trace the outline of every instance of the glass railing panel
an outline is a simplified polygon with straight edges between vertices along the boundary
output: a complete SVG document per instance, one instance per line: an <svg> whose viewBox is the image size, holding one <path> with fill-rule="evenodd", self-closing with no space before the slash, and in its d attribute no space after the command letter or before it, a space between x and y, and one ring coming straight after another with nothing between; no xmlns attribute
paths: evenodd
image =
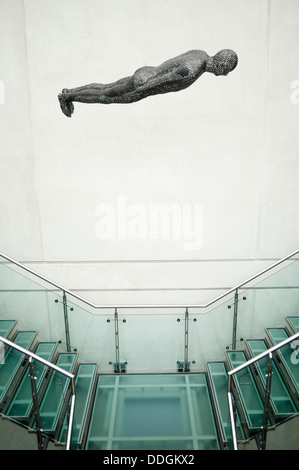
<svg viewBox="0 0 299 470"><path fill-rule="evenodd" d="M116 353L116 346L114 330L113 309L98 309L90 307L67 293L67 310L69 325L69 340L66 335L64 319L64 302L63 293L45 281L38 278L38 283L34 276L2 258L0 265L0 302L3 314L6 318L18 320L18 325L28 328L36 327L42 340L60 341L67 351L76 349L83 355L82 359L88 361L97 361L102 371L112 371ZM201 308L189 310L188 360L196 370L203 369L207 360L221 360L227 347L238 346L241 339L262 334L265 327L269 326L269 321L275 325L282 321L285 315L295 314L298 303L298 260L294 257L249 283L240 290L237 305L238 313L236 331L233 331L233 320L236 303L232 293L208 309ZM174 370L173 362L181 363L185 360L184 326L178 336L173 319L179 317L181 327L184 323L184 312L174 309L148 310L143 309L130 311L122 308L119 312L119 333L120 361L131 365L133 370L157 370ZM130 330L122 322L130 317ZM210 331L213 331L213 341L210 340Z"/></svg>
<svg viewBox="0 0 299 470"><path fill-rule="evenodd" d="M63 315L62 297L58 290L40 280L32 280L27 272L14 269L13 265L6 262L0 256L0 295L1 319L13 320L17 321L17 329L34 329L39 332L39 337L45 341L56 341L65 337Z"/></svg>
<svg viewBox="0 0 299 470"><path fill-rule="evenodd" d="M286 317L290 315L298 315L299 295L299 262L296 260L281 265L279 270L273 273L269 272L266 278L261 280L257 279L254 283L250 283L239 292L239 298L244 300L239 302L238 313L238 325L241 335L245 338L254 338L262 336L266 328L270 326L276 327L286 323Z"/></svg>
<svg viewBox="0 0 299 470"><path fill-rule="evenodd" d="M133 313L130 311L127 313L121 313L118 317L118 336L115 331L115 318L110 324L110 335L113 334L115 339L114 352L110 360L115 363L118 352L119 358L119 362L124 365L127 370L132 371L176 371L184 361L185 355L185 319L184 314L179 312L176 314L172 312L168 313L144 313L140 311ZM117 343L117 335L118 337L118 351L116 349Z"/></svg>
<svg viewBox="0 0 299 470"><path fill-rule="evenodd" d="M189 347L189 351L188 355L190 363L190 367L197 370L205 370L207 361L221 360L225 358L225 351L232 346L233 336L234 312L234 298L230 298L211 310L207 313L202 313L199 308L192 310L189 315L189 338L188 343ZM237 344L240 340L241 335L237 326L235 335Z"/></svg>
<svg viewBox="0 0 299 470"><path fill-rule="evenodd" d="M277 288L286 287L298 289L299 262L299 254L297 254L260 276L252 282L252 286L258 285L260 287L268 288L279 287Z"/></svg>
<svg viewBox="0 0 299 470"><path fill-rule="evenodd" d="M67 310L71 350L77 352L81 361L88 362L96 362L100 370L106 372L113 372L113 363L115 356L115 348L114 325L113 327L114 318L113 309L105 311L93 309L92 313L77 302L73 301L69 294L67 297Z"/></svg>

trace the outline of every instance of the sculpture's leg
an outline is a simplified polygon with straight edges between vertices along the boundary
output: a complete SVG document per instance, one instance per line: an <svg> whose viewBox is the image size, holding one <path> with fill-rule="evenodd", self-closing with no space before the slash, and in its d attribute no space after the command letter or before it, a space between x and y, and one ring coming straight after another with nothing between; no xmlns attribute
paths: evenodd
<svg viewBox="0 0 299 470"><path fill-rule="evenodd" d="M83 91L97 90L106 90L116 86L126 84L131 77L125 77L115 82L107 84L93 83L86 85L70 89L64 88L61 93L75 93Z"/></svg>
<svg viewBox="0 0 299 470"><path fill-rule="evenodd" d="M82 91L86 91L92 89L102 89L105 85L97 83L93 83L86 85L70 89L66 88L65 87L62 91L62 93L73 93Z"/></svg>
<svg viewBox="0 0 299 470"><path fill-rule="evenodd" d="M74 107L73 102L92 103L108 104L116 102L113 96L107 96L104 94L99 94L99 92L95 93L90 90L89 92L84 91L75 93L62 93L57 96L59 100L62 112L68 117L71 117L74 111Z"/></svg>

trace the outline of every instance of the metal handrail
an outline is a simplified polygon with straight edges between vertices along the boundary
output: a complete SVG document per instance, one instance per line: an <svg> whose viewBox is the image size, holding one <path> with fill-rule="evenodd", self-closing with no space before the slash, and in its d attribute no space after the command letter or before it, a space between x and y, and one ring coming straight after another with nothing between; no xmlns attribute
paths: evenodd
<svg viewBox="0 0 299 470"><path fill-rule="evenodd" d="M0 342L2 342L13 348L26 355L35 359L40 362L46 366L51 368L60 373L66 376L71 379L74 379L75 376L56 365L48 361L28 350L18 345L17 345L6 338L0 336Z"/></svg>
<svg viewBox="0 0 299 470"><path fill-rule="evenodd" d="M27 356L29 356L29 360L32 361L34 359L48 367L62 374L71 380L71 393L72 395L68 429L66 445L66 450L70 450L71 441L73 424L74 418L74 410L76 394L75 391L75 385L74 381L75 375L46 360L30 351L16 344L4 337L0 336L0 343L2 342L7 345Z"/></svg>
<svg viewBox="0 0 299 470"><path fill-rule="evenodd" d="M228 373L229 376L231 376L245 368L249 366L255 362L270 354L271 352L271 354L278 349L279 349L290 342L294 341L295 339L299 338L299 332L298 332L285 340L272 347L260 354L250 359L244 363L234 369L230 370Z"/></svg>
<svg viewBox="0 0 299 470"><path fill-rule="evenodd" d="M262 275L273 269L294 256L299 253L299 249L283 258L237 285L218 296L211 301L205 304L193 304L189 305L183 304L180 305L176 304L139 304L101 305L96 305L73 292L56 283L26 266L7 256L0 252L1 257L21 268L42 280L50 284L65 293L70 295L78 300L95 309L143 309L156 308L165 309L198 308L203 309L209 307L220 300L261 276Z"/></svg>
<svg viewBox="0 0 299 470"><path fill-rule="evenodd" d="M76 396L74 390L73 393L71 400L70 413L69 418L69 422L67 435L66 446L66 450L70 450L71 446L72 432L74 419L75 405Z"/></svg>
<svg viewBox="0 0 299 470"><path fill-rule="evenodd" d="M272 353L295 340L299 338L299 331L285 340L273 346L265 351L254 357L248 360L239 366L229 371L228 372L228 399L230 418L232 429L232 434L233 440L234 450L237 450L236 425L235 424L233 405L232 401L231 386L231 377L242 370L258 361L263 358L267 356L272 357Z"/></svg>

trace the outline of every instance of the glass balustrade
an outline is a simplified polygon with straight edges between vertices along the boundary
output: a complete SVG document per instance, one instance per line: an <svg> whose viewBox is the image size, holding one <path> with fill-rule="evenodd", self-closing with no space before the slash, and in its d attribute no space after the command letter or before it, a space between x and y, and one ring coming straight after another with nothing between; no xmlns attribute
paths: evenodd
<svg viewBox="0 0 299 470"><path fill-rule="evenodd" d="M243 339L263 336L266 327L284 324L286 316L297 316L299 306L299 265L296 255L242 286L233 290L215 302L187 309L188 317L186 323L186 308L149 308L125 308L94 306L48 282L2 258L0 265L0 294L1 318L17 321L19 328L36 329L43 341L59 341L65 352L76 351L84 361L96 362L102 371L113 372L120 364L128 370L137 371L175 371L188 362L188 369L199 370L204 369L207 361L220 360L224 358L226 349L241 348Z"/></svg>
<svg viewBox="0 0 299 470"><path fill-rule="evenodd" d="M59 290L23 270L15 266L11 263L7 263L4 259L0 257L0 304L1 308L0 315L0 319L7 319L16 321L19 329L33 329L39 332L39 338L48 341L55 341L60 340L65 341L65 329L63 319L62 297L57 296ZM56 301L59 297L59 302Z"/></svg>
<svg viewBox="0 0 299 470"><path fill-rule="evenodd" d="M206 381L209 376L212 383L205 390L213 390L219 421L228 448L232 448L230 425L227 418L227 405L223 400L223 391L227 384L227 369L231 369L288 337L299 329L299 263L295 255L205 305L167 306L97 306L85 301L76 295L4 258L0 257L0 312L2 337L14 335L16 342L25 338L29 348L37 333L39 342L57 344L57 353L71 360L62 367L72 371L77 357L81 362L92 363L102 377L93 407L99 406L100 417L106 407L112 412L129 413L135 388L130 386L121 388L129 378L157 375L163 381L163 374L174 377L184 376L184 388L176 395L177 382L172 388L174 409L182 410L187 402L190 410L197 409L199 397L195 394L202 393L207 384L198 384L196 389L187 384L187 376ZM255 369L247 368L234 377L238 423L238 439L242 440L249 431L248 438L262 426L267 382L265 378L268 364L265 360L256 364ZM273 360L273 386L267 423L271 426L298 411L298 400L292 400L299 390L297 345L293 343L276 354ZM52 438L66 444L66 412L69 395L67 380L54 373L40 405L42 426ZM117 421L118 413L114 421L115 431L112 441L109 436L109 423L105 425L108 415L102 416L102 428L95 433L98 448L108 448L110 440L113 448L128 448L137 436L121 435L121 423ZM23 425L29 424L25 418L30 401L28 380L23 377L23 396L20 388L9 410L2 398L1 407L11 419L18 420ZM3 346L0 352L1 393L4 398L7 387L15 388L8 382L13 366L17 371L23 358ZM195 428L201 425L194 420L191 434L189 423L179 444L191 448L206 448ZM83 401L79 399L76 410L72 445L76 448L81 445L79 431L85 412ZM90 392L91 379L82 375L77 384L82 388L82 396ZM57 426L52 408L57 406L61 410L60 422L62 426L59 438L54 431ZM153 434L139 442L140 448L155 446ZM158 410L160 406L151 385L147 398ZM166 393L162 402L172 416L170 398ZM168 443L174 442L166 429L163 435ZM63 398L60 406L56 393L59 389ZM16 376L12 380L22 384L22 377ZM144 400L142 410L151 408ZM88 445L92 448L95 441L91 437ZM135 407L132 413L137 415L141 412ZM119 393L116 400L114 393L116 387ZM36 376L42 376L42 368ZM205 413L200 405L200 414ZM222 371L217 369L221 363Z"/></svg>
<svg viewBox="0 0 299 470"><path fill-rule="evenodd" d="M280 326L285 324L287 315L299 315L299 262L295 259L287 262L280 266L280 269L275 272L268 272L266 277L261 280L257 279L255 283L250 283L240 290L239 295L238 318L238 326L240 338L256 338L265 335L265 329L270 326Z"/></svg>

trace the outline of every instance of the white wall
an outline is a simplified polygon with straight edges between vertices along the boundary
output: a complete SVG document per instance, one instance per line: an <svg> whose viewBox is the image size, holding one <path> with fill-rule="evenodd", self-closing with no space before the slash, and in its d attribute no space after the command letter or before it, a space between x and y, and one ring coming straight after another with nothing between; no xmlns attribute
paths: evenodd
<svg viewBox="0 0 299 470"><path fill-rule="evenodd" d="M204 302L214 297L221 289L230 287L298 248L298 190L299 162L298 158L299 78L298 66L299 44L299 2L295 0L0 0L0 80L4 86L5 98L0 105L1 127L1 214L0 251L30 266L67 287L82 292L89 300L100 303ZM75 113L70 120L61 113L57 97L62 88L82 85L92 82L109 82L128 75L142 65L156 65L189 49L202 49L212 55L222 48L233 48L239 55L239 65L227 78L205 74L191 87L178 93L152 97L131 105L90 105L75 103ZM198 250L186 250L184 239L174 240L127 239L98 240L96 208L102 203L109 203L117 212L119 197L126 197L128 205L137 203L147 210L151 204L198 204L203 209L202 242Z"/></svg>

